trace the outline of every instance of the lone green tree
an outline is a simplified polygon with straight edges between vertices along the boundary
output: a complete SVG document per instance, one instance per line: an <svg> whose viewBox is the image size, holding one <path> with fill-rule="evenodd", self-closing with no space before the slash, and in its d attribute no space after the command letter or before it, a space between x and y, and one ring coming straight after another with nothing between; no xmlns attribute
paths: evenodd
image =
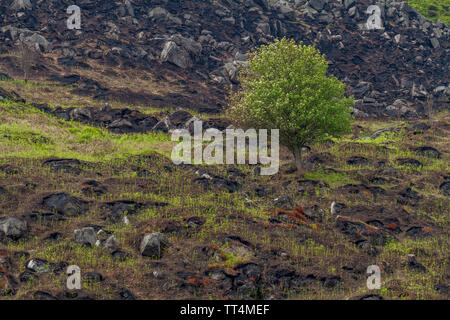
<svg viewBox="0 0 450 320"><path fill-rule="evenodd" d="M249 128L262 129L279 129L280 135L280 143L285 146L293 153L295 165L298 170L303 169L302 147L330 136L338 136L350 130L352 121L351 108L354 104L354 97L345 98L345 85L335 77L326 75L328 64L324 56L314 47L283 38L271 44L259 47L249 54L248 65L241 69L239 77L241 89L231 94L229 107L227 111L228 116L238 125Z"/></svg>

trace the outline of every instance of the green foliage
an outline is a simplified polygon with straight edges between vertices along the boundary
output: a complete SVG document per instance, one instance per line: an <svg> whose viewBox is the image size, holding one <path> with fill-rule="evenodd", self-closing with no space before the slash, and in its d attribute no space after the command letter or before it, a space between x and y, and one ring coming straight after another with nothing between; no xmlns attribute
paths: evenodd
<svg viewBox="0 0 450 320"><path fill-rule="evenodd" d="M450 6L450 0L407 0L408 4L417 9L421 13L428 18L434 20L439 19L444 22L448 24L450 23L450 14L449 10Z"/></svg>
<svg viewBox="0 0 450 320"><path fill-rule="evenodd" d="M353 97L345 98L345 85L333 76L327 77L327 62L325 58L316 48L301 44L297 45L294 40L288 40L284 38L269 45L258 48L250 54L248 67L241 70L240 79L243 89L232 95L228 114L235 122L242 126L258 129L280 129L280 142L293 152L303 145L317 141L328 136L336 136L349 131L351 122L350 108L354 103Z"/></svg>

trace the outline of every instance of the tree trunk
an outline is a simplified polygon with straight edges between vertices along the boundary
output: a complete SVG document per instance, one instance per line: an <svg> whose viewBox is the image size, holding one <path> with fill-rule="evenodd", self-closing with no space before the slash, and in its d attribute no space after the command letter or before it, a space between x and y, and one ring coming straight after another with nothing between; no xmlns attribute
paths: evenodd
<svg viewBox="0 0 450 320"><path fill-rule="evenodd" d="M292 151L294 156L294 164L298 171L302 170L303 168L302 154L302 150L301 147L297 146L295 146Z"/></svg>

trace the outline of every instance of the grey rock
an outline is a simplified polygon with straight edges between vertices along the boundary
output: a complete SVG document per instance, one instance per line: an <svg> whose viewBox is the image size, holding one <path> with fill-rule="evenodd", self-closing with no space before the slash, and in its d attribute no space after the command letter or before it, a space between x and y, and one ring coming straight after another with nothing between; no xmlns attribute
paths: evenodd
<svg viewBox="0 0 450 320"><path fill-rule="evenodd" d="M23 37L23 41L30 47L40 51L47 52L51 52L52 50L52 46L48 40L44 37L43 36L36 33L33 33L33 34L29 36Z"/></svg>
<svg viewBox="0 0 450 320"><path fill-rule="evenodd" d="M165 45L160 58L162 62L169 62L181 68L185 69L191 66L192 62L188 53L188 52L181 47L177 45L174 41L168 41Z"/></svg>
<svg viewBox="0 0 450 320"><path fill-rule="evenodd" d="M93 119L92 118L92 114L90 110L86 108L74 108L70 113L71 118L78 121L89 120Z"/></svg>
<svg viewBox="0 0 450 320"><path fill-rule="evenodd" d="M160 258L161 256L162 250L168 247L169 243L165 235L158 232L156 232L151 234L145 235L141 243L140 248L140 252L142 256L153 257Z"/></svg>
<svg viewBox="0 0 450 320"><path fill-rule="evenodd" d="M344 3L345 9L347 9L354 5L355 4L355 0L345 0Z"/></svg>
<svg viewBox="0 0 450 320"><path fill-rule="evenodd" d="M103 246L107 249L112 250L116 250L118 249L120 244L119 243L115 236L111 236L105 241Z"/></svg>
<svg viewBox="0 0 450 320"><path fill-rule="evenodd" d="M152 129L154 131L160 131L166 133L170 131L173 127L173 126L168 118L164 118L164 119L158 122Z"/></svg>
<svg viewBox="0 0 450 320"><path fill-rule="evenodd" d="M26 221L11 217L7 218L0 219L0 230L4 233L6 237L13 240L17 240L24 237L27 233L28 229Z"/></svg>
<svg viewBox="0 0 450 320"><path fill-rule="evenodd" d="M431 38L430 41L431 46L435 49L439 48L440 46L439 40L436 38Z"/></svg>
<svg viewBox="0 0 450 320"><path fill-rule="evenodd" d="M87 245L91 247L94 247L97 241L97 237L94 228L90 227L85 227L87 228L73 230L75 231L74 232L75 242L76 242L83 245Z"/></svg>
<svg viewBox="0 0 450 320"><path fill-rule="evenodd" d="M328 2L324 0L310 0L309 3L309 5L313 8L318 11L321 11L326 3Z"/></svg>
<svg viewBox="0 0 450 320"><path fill-rule="evenodd" d="M40 259L31 259L27 264L26 266L28 269L33 271L39 274L46 273L48 273L50 270L50 265L47 261Z"/></svg>
<svg viewBox="0 0 450 320"><path fill-rule="evenodd" d="M149 12L148 16L151 18L157 19L166 18L166 17L171 14L165 9L160 7L156 7Z"/></svg>

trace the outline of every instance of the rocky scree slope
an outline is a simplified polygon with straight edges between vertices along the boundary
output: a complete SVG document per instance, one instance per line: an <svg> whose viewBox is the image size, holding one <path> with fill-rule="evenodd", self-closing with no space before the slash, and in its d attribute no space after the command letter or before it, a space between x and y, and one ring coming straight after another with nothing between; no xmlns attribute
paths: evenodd
<svg viewBox="0 0 450 320"><path fill-rule="evenodd" d="M448 71L449 27L439 21L433 23L404 2L388 1L375 3L380 6L384 30L366 31L362 26L367 20L366 10L374 1L335 0L285 1L244 0L186 1L96 1L86 0L77 2L82 12L82 30L68 30L66 26L68 1L38 1L30 7L19 8L6 1L0 3L1 26L0 39L0 53L11 52L19 37L46 54L52 53L53 59L45 59L40 69L50 80L75 85L74 93L92 96L100 100L116 100L160 106L171 106L196 109L202 112L220 112L226 105L225 96L229 89L236 86L239 66L245 64L247 52L252 48L285 36L309 44L315 44L326 56L330 63L329 72L348 84L348 93L356 97L355 115L363 117L400 117L411 118L425 115L427 108L442 109L448 106L449 84ZM94 63L120 67L120 69L139 68L152 72L161 83L175 76L179 79L179 89L164 96L148 91L138 92L114 89L82 75L84 70L89 70ZM2 57L0 63L6 70L11 69L11 57Z"/></svg>

